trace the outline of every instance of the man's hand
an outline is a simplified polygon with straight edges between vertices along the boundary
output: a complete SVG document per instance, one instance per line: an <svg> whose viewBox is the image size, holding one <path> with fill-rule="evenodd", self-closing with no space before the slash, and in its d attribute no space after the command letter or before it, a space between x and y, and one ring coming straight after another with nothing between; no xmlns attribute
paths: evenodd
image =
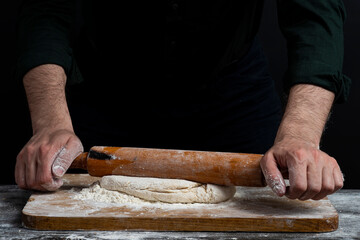
<svg viewBox="0 0 360 240"><path fill-rule="evenodd" d="M68 109L65 94L66 75L62 67L52 64L41 65L31 70L25 75L23 80L30 111L33 132L33 136L20 152L17 157L15 169L15 179L20 188L31 189L46 191L51 191L55 190L61 186L62 182L60 178L66 171L73 161L83 150L82 144L74 133L72 123Z"/></svg>
<svg viewBox="0 0 360 240"><path fill-rule="evenodd" d="M276 144L266 153L261 161L261 166L268 184L277 195L281 196L285 195L291 199L309 200L307 199L319 200L335 192L343 187L343 177L340 168L335 159L320 150L316 147L301 140L295 139L285 139ZM284 178L289 178L290 187L285 188Z"/></svg>
<svg viewBox="0 0 360 240"><path fill-rule="evenodd" d="M16 182L20 188L44 191L53 191L59 188L62 184L61 178L69 167L74 159L84 150L80 141L73 132L66 130L56 130L52 131L45 128L42 132L35 134L20 152L17 157L15 176Z"/></svg>
<svg viewBox="0 0 360 240"><path fill-rule="evenodd" d="M336 160L320 150L319 145L322 133L330 111L334 98L334 94L317 86L300 84L293 87L290 92L288 103L273 146L264 156L260 163L267 183L277 195L281 196L285 195L291 199L295 199L306 200L310 199L317 200L321 199L343 187L343 177L339 166ZM284 178L288 178L290 186L286 189Z"/></svg>

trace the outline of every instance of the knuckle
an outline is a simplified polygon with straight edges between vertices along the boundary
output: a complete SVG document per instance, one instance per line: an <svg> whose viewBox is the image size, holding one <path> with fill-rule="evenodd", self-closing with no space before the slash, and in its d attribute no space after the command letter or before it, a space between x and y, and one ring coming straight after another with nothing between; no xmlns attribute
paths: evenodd
<svg viewBox="0 0 360 240"><path fill-rule="evenodd" d="M313 148L307 149L309 148L301 148L294 150L292 154L299 164L303 164L307 162L311 163L316 164L321 160L323 159L321 154L323 153L317 149Z"/></svg>
<svg viewBox="0 0 360 240"><path fill-rule="evenodd" d="M299 160L303 160L305 158L306 154L304 149L301 148L299 149L294 150L294 156Z"/></svg>
<svg viewBox="0 0 360 240"><path fill-rule="evenodd" d="M301 149L297 149L290 153L290 156L289 154L288 159L290 159L294 160L297 165L306 165L309 159L308 156L308 154L304 149L300 148Z"/></svg>
<svg viewBox="0 0 360 240"><path fill-rule="evenodd" d="M318 149L312 148L310 150L311 155L314 159L318 159L321 158L321 153Z"/></svg>
<svg viewBox="0 0 360 240"><path fill-rule="evenodd" d="M25 151L26 151L28 155L34 155L36 152L36 146L32 145L34 144L30 144L25 147Z"/></svg>
<svg viewBox="0 0 360 240"><path fill-rule="evenodd" d="M24 150L21 150L18 154L16 158L17 161L21 161L19 160L23 159L24 154Z"/></svg>
<svg viewBox="0 0 360 240"><path fill-rule="evenodd" d="M342 188L343 188L344 184L343 182L339 182L341 183L337 183L334 190L338 190Z"/></svg>
<svg viewBox="0 0 360 240"><path fill-rule="evenodd" d="M292 191L298 194L304 193L307 189L306 185L304 184L295 184L292 189Z"/></svg>
<svg viewBox="0 0 360 240"><path fill-rule="evenodd" d="M334 192L335 188L335 186L333 185L324 185L322 189L323 192L330 193Z"/></svg>
<svg viewBox="0 0 360 240"><path fill-rule="evenodd" d="M317 194L321 192L322 190L321 186L312 186L307 190L312 194Z"/></svg>
<svg viewBox="0 0 360 240"><path fill-rule="evenodd" d="M51 150L51 146L47 144L42 144L41 146L40 144L39 150L39 154L41 158L43 158L48 155L49 151Z"/></svg>

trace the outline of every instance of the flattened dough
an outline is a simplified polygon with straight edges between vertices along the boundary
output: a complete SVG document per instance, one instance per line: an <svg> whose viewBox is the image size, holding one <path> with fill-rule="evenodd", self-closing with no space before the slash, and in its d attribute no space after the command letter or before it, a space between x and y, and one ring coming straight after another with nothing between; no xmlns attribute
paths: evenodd
<svg viewBox="0 0 360 240"><path fill-rule="evenodd" d="M168 179L144 177L113 176L105 176L100 179L100 186L105 189L117 191L149 201L172 203L217 203L225 201L233 197L236 191L235 186L222 186L211 184L204 184L186 180L176 179Z"/></svg>

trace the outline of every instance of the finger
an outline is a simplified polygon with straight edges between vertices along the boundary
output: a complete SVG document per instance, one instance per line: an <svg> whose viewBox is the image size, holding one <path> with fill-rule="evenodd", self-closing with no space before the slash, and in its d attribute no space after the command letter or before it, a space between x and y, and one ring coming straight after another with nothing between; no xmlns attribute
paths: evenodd
<svg viewBox="0 0 360 240"><path fill-rule="evenodd" d="M15 180L17 184L20 188L25 189L26 187L26 183L25 176L26 176L24 163L23 156L23 152L20 152L17 157L17 159L15 167Z"/></svg>
<svg viewBox="0 0 360 240"><path fill-rule="evenodd" d="M29 184L27 183L28 188L34 190L43 191L47 191L47 189L42 186L42 182L44 182L43 178L39 180L39 176L43 175L44 173L41 172L41 168L39 164L40 163L45 160L41 154L38 154L37 157L36 161L32 161L32 164L34 167L32 175L33 175L34 181ZM27 175L29 174L28 172ZM49 173L49 170L48 171Z"/></svg>
<svg viewBox="0 0 360 240"><path fill-rule="evenodd" d="M310 199L316 200L320 200L324 198L328 195L333 193L335 188L335 182L334 178L333 169L329 167L324 167L322 173L322 184L321 191Z"/></svg>
<svg viewBox="0 0 360 240"><path fill-rule="evenodd" d="M52 165L52 173L56 179L62 177L70 166L73 160L79 155L83 152L83 148L80 142L79 141L69 140L66 145L60 151L57 156Z"/></svg>
<svg viewBox="0 0 360 240"><path fill-rule="evenodd" d="M342 172L341 171L339 166L335 167L333 172L334 180L334 192L335 192L341 189L342 187L343 189L344 183L344 176Z"/></svg>
<svg viewBox="0 0 360 240"><path fill-rule="evenodd" d="M299 197L299 200L307 200L312 198L316 195L321 192L322 188L323 170L323 168L318 166L315 162L317 160L313 159L312 159L310 164L308 165L307 172L307 188L305 192Z"/></svg>
<svg viewBox="0 0 360 240"><path fill-rule="evenodd" d="M280 171L279 170L277 165L276 160L272 153L267 153L269 154L265 154L263 158L260 162L261 167L264 174L265 179L268 185L272 190L274 193L281 197L285 194L286 190L285 182Z"/></svg>
<svg viewBox="0 0 360 240"><path fill-rule="evenodd" d="M35 185L36 186L35 182L36 178L36 161L32 160L38 157L37 155L25 159L25 179L26 183L25 185L27 189L34 189Z"/></svg>
<svg viewBox="0 0 360 240"><path fill-rule="evenodd" d="M57 189L61 186L59 181L53 178L51 168L54 157L54 151L56 154L56 151L51 149L47 152L43 154L41 159L37 159L40 161L37 164L37 170L36 177L37 189L43 191L53 191Z"/></svg>
<svg viewBox="0 0 360 240"><path fill-rule="evenodd" d="M289 182L290 185L285 195L289 198L292 199L296 199L300 197L307 189L307 167L306 160L298 161L299 160L289 159L287 160L288 164Z"/></svg>

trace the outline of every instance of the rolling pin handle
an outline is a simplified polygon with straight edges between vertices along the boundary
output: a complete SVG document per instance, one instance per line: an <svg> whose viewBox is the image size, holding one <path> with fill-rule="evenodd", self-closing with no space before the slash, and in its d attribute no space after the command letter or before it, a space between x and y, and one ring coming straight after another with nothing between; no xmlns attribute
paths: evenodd
<svg viewBox="0 0 360 240"><path fill-rule="evenodd" d="M70 167L72 169L80 169L87 170L87 160L88 152L84 152L82 153L78 156L75 158Z"/></svg>

